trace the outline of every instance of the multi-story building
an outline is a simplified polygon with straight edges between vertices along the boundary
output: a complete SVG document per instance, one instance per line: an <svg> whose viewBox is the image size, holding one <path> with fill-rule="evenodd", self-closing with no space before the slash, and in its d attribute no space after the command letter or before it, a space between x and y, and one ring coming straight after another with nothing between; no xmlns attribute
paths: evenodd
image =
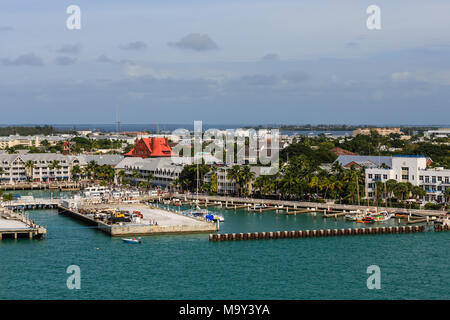
<svg viewBox="0 0 450 320"><path fill-rule="evenodd" d="M403 135L403 134L400 129L401 128L359 128L353 131L353 136L362 135L370 135L373 130L375 132L382 136L384 136L392 134L396 134Z"/></svg>
<svg viewBox="0 0 450 320"><path fill-rule="evenodd" d="M152 158L146 158L144 159L136 157L127 157L114 167L116 172L123 170L126 177L127 177L138 182L144 181L145 182L149 182L148 176L152 176L151 183L156 185L167 186L171 185L174 179L178 178L184 166L181 164L174 163L170 157ZM133 177L134 170L138 173L140 177Z"/></svg>
<svg viewBox="0 0 450 320"><path fill-rule="evenodd" d="M25 136L12 135L5 137L0 137L0 149L4 149L8 147L11 148L16 146L35 147L40 147L43 141L47 141L51 145L55 145L59 142L65 141L73 137L72 135L64 135L44 136L40 135L30 136Z"/></svg>
<svg viewBox="0 0 450 320"><path fill-rule="evenodd" d="M2 153L0 156L0 182L13 183L19 182L25 180L30 180L35 182L62 181L68 181L72 180L72 171L74 166L77 165L81 168L87 166L89 162L93 161L99 165L109 165L113 167L121 161L124 157L120 155L81 155L75 156L52 153L40 153L10 154ZM32 167L27 165L30 160L33 165Z"/></svg>
<svg viewBox="0 0 450 320"><path fill-rule="evenodd" d="M0 154L0 172L2 172L0 179L4 182L14 183L23 180L41 181L43 182L57 180L71 180L71 170L73 166L79 164L79 159L75 157L66 156L59 154L45 153L47 154ZM29 167L25 164L29 161L33 162L33 167Z"/></svg>
<svg viewBox="0 0 450 320"><path fill-rule="evenodd" d="M445 201L444 191L450 187L450 170L446 170L442 168L427 168L430 159L424 156L406 155L392 156L392 163L391 168L372 167L365 169L365 184L366 196L373 199L375 195L375 185L376 181L385 182L390 179L396 180L398 182L409 182L413 185L422 187L426 191L426 195L423 200L427 201L440 203Z"/></svg>
<svg viewBox="0 0 450 320"><path fill-rule="evenodd" d="M438 128L440 129L430 130L424 132L424 136L430 138L430 137L441 138L450 137L450 128Z"/></svg>

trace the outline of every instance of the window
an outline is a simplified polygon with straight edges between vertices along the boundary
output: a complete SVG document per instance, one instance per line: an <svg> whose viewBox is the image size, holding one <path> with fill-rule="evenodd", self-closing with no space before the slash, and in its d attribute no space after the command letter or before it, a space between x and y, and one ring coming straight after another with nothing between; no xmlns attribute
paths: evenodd
<svg viewBox="0 0 450 320"><path fill-rule="evenodd" d="M371 179L372 179L373 175L372 174L368 174L368 178Z"/></svg>
<svg viewBox="0 0 450 320"><path fill-rule="evenodd" d="M402 175L402 180L408 180L409 178L409 176L407 175Z"/></svg>
<svg viewBox="0 0 450 320"><path fill-rule="evenodd" d="M440 176L438 176L437 179L440 183L442 181L442 177Z"/></svg>
<svg viewBox="0 0 450 320"><path fill-rule="evenodd" d="M383 177L383 179L387 179L387 174L384 174Z"/></svg>
<svg viewBox="0 0 450 320"><path fill-rule="evenodd" d="M425 176L425 183L429 183L429 176Z"/></svg>
<svg viewBox="0 0 450 320"><path fill-rule="evenodd" d="M423 181L423 176L419 176L419 180L422 181Z"/></svg>
<svg viewBox="0 0 450 320"><path fill-rule="evenodd" d="M436 183L436 176L432 176L432 183Z"/></svg>

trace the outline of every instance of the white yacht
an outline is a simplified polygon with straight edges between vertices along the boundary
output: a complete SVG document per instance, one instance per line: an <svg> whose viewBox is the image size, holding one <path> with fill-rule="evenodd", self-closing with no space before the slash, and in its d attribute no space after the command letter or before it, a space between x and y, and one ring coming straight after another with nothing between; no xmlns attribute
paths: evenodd
<svg viewBox="0 0 450 320"><path fill-rule="evenodd" d="M94 186L92 187L88 187L84 189L84 195L87 197L94 197L92 196L98 197L102 197L105 195L110 193L110 191L107 187L99 186Z"/></svg>

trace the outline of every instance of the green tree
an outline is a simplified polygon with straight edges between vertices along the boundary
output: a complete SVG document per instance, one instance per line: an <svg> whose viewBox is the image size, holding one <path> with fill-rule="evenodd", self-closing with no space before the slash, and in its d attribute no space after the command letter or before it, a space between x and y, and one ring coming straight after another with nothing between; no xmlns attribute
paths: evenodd
<svg viewBox="0 0 450 320"><path fill-rule="evenodd" d="M33 174L33 170L35 166L34 162L31 160L27 160L24 165L26 169L27 177L28 180L32 180Z"/></svg>

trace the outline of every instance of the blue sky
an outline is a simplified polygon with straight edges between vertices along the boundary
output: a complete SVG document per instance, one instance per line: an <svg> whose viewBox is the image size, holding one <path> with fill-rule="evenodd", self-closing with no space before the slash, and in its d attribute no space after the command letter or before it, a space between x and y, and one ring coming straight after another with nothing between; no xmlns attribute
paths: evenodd
<svg viewBox="0 0 450 320"><path fill-rule="evenodd" d="M1 0L0 9L0 123L110 123L115 121L115 109L120 106L122 123L190 123L194 120L202 120L206 123L253 124L281 123L286 124L325 123L374 124L448 124L450 105L450 18L450 2L437 0L362 1L253 1L47 1L43 4L24 0ZM371 31L366 28L366 7L375 3L381 7L382 30ZM81 7L81 30L66 30L66 9L71 3Z"/></svg>

